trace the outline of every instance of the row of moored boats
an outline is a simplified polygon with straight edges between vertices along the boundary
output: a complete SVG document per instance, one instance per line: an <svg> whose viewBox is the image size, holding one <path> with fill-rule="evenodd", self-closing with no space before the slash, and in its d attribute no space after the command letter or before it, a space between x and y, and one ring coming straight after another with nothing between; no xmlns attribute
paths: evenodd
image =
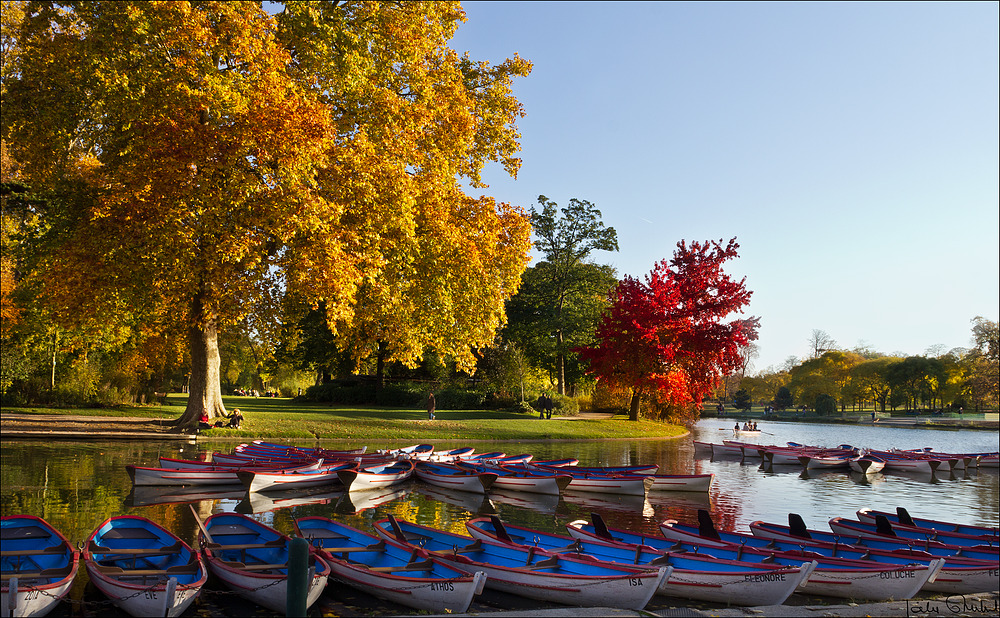
<svg viewBox="0 0 1000 618"><path fill-rule="evenodd" d="M93 584L119 607L134 616L178 616L193 603L211 573L233 591L266 608L283 613L296 602L307 608L319 598L330 577L396 604L434 612L463 612L485 588L548 602L572 605L642 609L655 594L710 602L752 606L782 604L793 592L872 601L909 598L921 591L958 594L1000 590L997 529L914 518L901 508L895 513L863 510L856 520L830 519L831 532L806 529L801 517L789 515L789 526L753 522L749 533L719 532L706 511L699 511L699 526L688 526L669 519L661 524L659 536L608 527L599 514L566 524L567 535L506 524L495 516L468 520L466 536L390 517L374 522L372 531L363 531L323 517L301 517L294 522L297 540L242 514L221 512L199 522L198 550L152 520L135 516L110 517L91 533L78 552L60 532L36 516L3 517L3 606L17 616L44 616L67 594L82 560Z"/></svg>
<svg viewBox="0 0 1000 618"><path fill-rule="evenodd" d="M478 453L471 447L438 451L430 443L367 454L366 448L335 451L321 448L293 447L258 441L238 446L232 453L213 453L211 461L160 458L158 467L126 466L135 487L181 485L222 485L241 484L252 493L332 485L350 491L387 487L415 477L431 485L483 495L491 488L556 496L563 490L643 496L649 491L675 491L708 492L714 479L714 474L658 474L658 464L619 466L581 466L576 458L533 462L532 454L508 455L502 452Z"/></svg>
<svg viewBox="0 0 1000 618"><path fill-rule="evenodd" d="M709 454L714 458L738 457L745 459L761 459L763 466L799 466L809 469L846 469L865 474L872 474L886 469L892 471L926 473L943 472L981 467L1000 468L1000 452L954 454L937 452L929 448L904 450L900 449L883 450L861 449L845 444L832 448L806 445L790 442L783 446L754 444L733 440L724 440L721 444L695 441L696 454Z"/></svg>

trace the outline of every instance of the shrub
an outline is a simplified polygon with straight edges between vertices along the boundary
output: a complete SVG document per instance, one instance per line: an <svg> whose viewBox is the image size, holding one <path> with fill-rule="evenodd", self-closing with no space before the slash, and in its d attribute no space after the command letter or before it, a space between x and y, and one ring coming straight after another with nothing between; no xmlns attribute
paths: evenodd
<svg viewBox="0 0 1000 618"><path fill-rule="evenodd" d="M818 415L831 415L836 413L837 405L836 400L831 396L827 394L819 394L816 398L814 407Z"/></svg>

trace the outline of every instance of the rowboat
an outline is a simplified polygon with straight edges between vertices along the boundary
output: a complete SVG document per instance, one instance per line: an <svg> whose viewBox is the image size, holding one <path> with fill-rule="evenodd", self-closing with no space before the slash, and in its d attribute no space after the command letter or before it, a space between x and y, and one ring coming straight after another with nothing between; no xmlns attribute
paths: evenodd
<svg viewBox="0 0 1000 618"><path fill-rule="evenodd" d="M750 443L737 441L725 440L722 443L727 446L736 446L740 447L742 456L745 458L760 458L761 456L759 450L761 445Z"/></svg>
<svg viewBox="0 0 1000 618"><path fill-rule="evenodd" d="M316 460L316 458L298 456L294 457L264 456L258 456L239 453L219 453L217 452L212 454L212 461L213 465L242 467L251 466L258 466L278 468L281 467L288 467L308 464Z"/></svg>
<svg viewBox="0 0 1000 618"><path fill-rule="evenodd" d="M627 546L623 544L547 533L519 526L504 524L496 517L473 519L465 523L473 539L538 548L554 553L569 555L585 560L653 568L665 565L673 567L669 576L661 583L658 594L713 602L742 605L775 605L783 603L813 567L785 567L765 565L754 566L727 560L721 560L708 556L668 553L641 545Z"/></svg>
<svg viewBox="0 0 1000 618"><path fill-rule="evenodd" d="M620 475L624 474L631 475L651 475L656 473L659 467L658 464L639 464L637 465L613 466L586 466L572 465L571 471L574 472L604 475L616 474ZM566 467L566 464L555 466L546 462L527 463L527 467L537 469L549 469Z"/></svg>
<svg viewBox="0 0 1000 618"><path fill-rule="evenodd" d="M238 475L239 471L279 472L283 474L297 472L311 472L317 470L320 466L320 461L314 460L314 462L299 466L292 466L272 467L256 465L242 467L226 466L207 466L200 468L177 469L173 468L158 468L130 465L126 465L126 470L134 486L165 486L200 485L229 485L242 482Z"/></svg>
<svg viewBox="0 0 1000 618"><path fill-rule="evenodd" d="M395 449L386 449L377 451L380 454L391 455L399 458L422 459L427 459L434 453L434 447L430 444L419 444L407 447L403 447Z"/></svg>
<svg viewBox="0 0 1000 618"><path fill-rule="evenodd" d="M863 538L888 538L907 539L913 541L935 541L958 547L971 547L982 546L992 548L998 548L996 535L972 535L953 532L948 532L926 528L917 528L900 525L894 525L882 516L876 516L876 523L869 524L840 517L836 517L829 520L829 524L834 533L859 536Z"/></svg>
<svg viewBox="0 0 1000 618"><path fill-rule="evenodd" d="M485 494L499 476L496 472L480 472L449 464L442 464L419 461L416 465L415 474L418 479L435 486L479 494Z"/></svg>
<svg viewBox="0 0 1000 618"><path fill-rule="evenodd" d="M105 520L87 539L83 548L83 559L91 582L118 607L133 616L179 616L194 602L207 578L207 570L196 552L174 534L148 519L136 516L117 516Z"/></svg>
<svg viewBox="0 0 1000 618"><path fill-rule="evenodd" d="M939 469L948 470L952 467L947 460L925 457L907 456L897 452L883 451L879 451L871 450L869 454L879 457L885 462L884 468L891 471L915 472L924 473L932 473Z"/></svg>
<svg viewBox="0 0 1000 618"><path fill-rule="evenodd" d="M505 455L497 457L475 456L471 458L462 459L464 461L474 463L479 462L494 465L502 465L525 464L529 463L533 459L533 454L523 453L516 455Z"/></svg>
<svg viewBox="0 0 1000 618"><path fill-rule="evenodd" d="M700 441L694 441L693 444L696 455L706 455L711 456L712 452L712 444L708 442Z"/></svg>
<svg viewBox="0 0 1000 618"><path fill-rule="evenodd" d="M349 491L363 490L384 487L404 482L413 476L415 469L414 461L407 459L389 463L367 465L339 470L338 475L341 482Z"/></svg>
<svg viewBox="0 0 1000 618"><path fill-rule="evenodd" d="M267 465L252 461L228 462L192 460L159 457L159 468L165 469L184 470L201 470L213 468L223 468L244 467L249 465L256 466ZM271 463L271 467L293 467L311 465L319 466L323 461L321 458L303 458L298 460L292 461L281 460Z"/></svg>
<svg viewBox="0 0 1000 618"><path fill-rule="evenodd" d="M758 521L750 522L749 527L754 536L771 539L795 541L807 540L903 551L917 550L937 556L960 556L992 561L1000 560L1000 548L985 545L965 546L953 545L937 540L931 539L928 534L919 539L885 535L821 531L813 529L807 529L801 516L790 512L788 526Z"/></svg>
<svg viewBox="0 0 1000 618"><path fill-rule="evenodd" d="M651 475L647 478L653 478L653 483L649 488L648 492L661 491L708 492L714 480L714 473L706 474L689 474L683 475L659 474Z"/></svg>
<svg viewBox="0 0 1000 618"><path fill-rule="evenodd" d="M533 460L528 465L533 465L554 467L577 466L579 463L579 459L575 458L562 458L564 459L550 460Z"/></svg>
<svg viewBox="0 0 1000 618"><path fill-rule="evenodd" d="M440 451L434 452L428 460L438 462L452 462L463 458L472 456L475 450L473 447L463 447L444 451Z"/></svg>
<svg viewBox="0 0 1000 618"><path fill-rule="evenodd" d="M486 453L482 453L464 456L459 457L461 461L488 463L496 459L508 456L503 452L488 452Z"/></svg>
<svg viewBox="0 0 1000 618"><path fill-rule="evenodd" d="M861 456L850 458L848 463L851 470L863 474L874 474L879 472L885 467L885 461L877 456L867 454Z"/></svg>
<svg viewBox="0 0 1000 618"><path fill-rule="evenodd" d="M464 461L457 464L462 467L479 472L492 472L499 475L490 488L538 494L557 495L571 483L572 477L564 473L549 473L524 470L516 470L503 466L491 466L469 463Z"/></svg>
<svg viewBox="0 0 1000 618"><path fill-rule="evenodd" d="M251 444L256 447L261 448L268 448L276 450L293 450L307 453L311 453L318 457L337 456L344 456L346 457L365 454L367 451L367 445L353 449L334 450L317 447L294 446L271 443L259 440L254 440Z"/></svg>
<svg viewBox="0 0 1000 618"><path fill-rule="evenodd" d="M287 590L289 547L290 538L285 535L246 516L234 513L217 513L206 520L199 535L199 544L211 571L231 589L251 601L273 611L284 613L287 608ZM309 562L311 577L307 591L306 604L307 609L318 599L326 585L330 572L330 566L314 550L310 549Z"/></svg>
<svg viewBox="0 0 1000 618"><path fill-rule="evenodd" d="M712 443L712 458L736 457L743 458L743 446L736 444L720 444Z"/></svg>
<svg viewBox="0 0 1000 618"><path fill-rule="evenodd" d="M491 589L534 599L577 606L600 606L639 610L645 606L669 573L669 567L663 566L655 570L596 563L529 548L484 541L390 518L374 523L378 535L453 561L457 567L466 570L481 570L487 574L486 586Z"/></svg>
<svg viewBox="0 0 1000 618"><path fill-rule="evenodd" d="M5 516L0 521L0 533L2 561L2 592L0 596L0 608L5 616L44 616L54 609L69 591L79 567L79 553L60 532L41 518L28 515Z"/></svg>
<svg viewBox="0 0 1000 618"><path fill-rule="evenodd" d="M996 539L1000 533L998 527L979 526L912 517L904 507L897 507L896 513L875 510L868 508L863 508L856 513L859 520L868 524L876 524L876 516L883 516L891 523L917 528L924 528L946 532L957 533Z"/></svg>
<svg viewBox="0 0 1000 618"><path fill-rule="evenodd" d="M845 545L842 538L836 542L827 542L797 537L793 540L781 540L733 532L717 531L709 518L698 514L702 525L695 529L672 522L666 522L660 526L670 529L663 534L672 539L686 539L673 546L676 550L693 548L686 544L692 544L720 557L733 554L720 554L716 548L740 551L750 551L768 553L778 552L792 558L810 559L831 558L875 562L881 565L922 565L933 571L921 589L925 591L961 594L994 590L997 584L996 573L999 565L995 554L991 559L951 556L942 553L934 554L908 549ZM654 540L646 543L655 547L661 546Z"/></svg>
<svg viewBox="0 0 1000 618"><path fill-rule="evenodd" d="M910 598L919 591L929 578L937 574L943 564L940 560L921 565L910 564L905 560L897 560L884 564L873 561L852 560L807 553L793 554L770 550L763 550L726 542L717 535L713 537L698 534L700 529L682 526L671 520L661 524L662 537L637 537L624 531L609 529L595 516L595 525L588 527L584 521L571 524L579 530L572 535L582 538L588 535L623 541L638 542L662 551L704 554L720 559L731 560L757 566L770 564L788 567L804 567L809 564L814 565L806 577L798 583L799 590L809 594L873 600L885 600L895 598ZM706 514L698 519L705 521L711 526L711 521Z"/></svg>
<svg viewBox="0 0 1000 618"><path fill-rule="evenodd" d="M646 475L618 474L607 474L591 473L584 471L579 471L574 467L559 469L561 474L569 475L572 479L566 488L573 491L604 493L620 495L644 496L654 482L652 478Z"/></svg>
<svg viewBox="0 0 1000 618"><path fill-rule="evenodd" d="M320 517L298 518L295 523L298 534L309 541L330 565L333 575L339 580L357 589L377 597L416 609L440 613L465 612L476 594L482 593L487 577L481 570L472 574L441 559L391 540L381 539L351 527Z"/></svg>
<svg viewBox="0 0 1000 618"><path fill-rule="evenodd" d="M271 470L247 468L239 469L236 473L239 481L251 492L276 490L281 489L298 489L336 484L342 482L340 474L358 469L358 462L337 462L325 464L314 470L292 469L285 469Z"/></svg>

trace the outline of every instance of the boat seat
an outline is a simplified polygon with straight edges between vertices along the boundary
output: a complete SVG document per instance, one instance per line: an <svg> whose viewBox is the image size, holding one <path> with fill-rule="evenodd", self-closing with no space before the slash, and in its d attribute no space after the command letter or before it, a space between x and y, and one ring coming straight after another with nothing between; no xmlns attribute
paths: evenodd
<svg viewBox="0 0 1000 618"><path fill-rule="evenodd" d="M187 564L171 566L166 569L122 569L121 567L97 564L96 566L99 572L109 576L118 578L123 577L142 577L156 575L165 575L197 573L200 568L200 564L196 561Z"/></svg>
<svg viewBox="0 0 1000 618"><path fill-rule="evenodd" d="M131 527L125 528L114 528L101 535L101 539L156 539L160 537L145 528Z"/></svg>
<svg viewBox="0 0 1000 618"><path fill-rule="evenodd" d="M51 532L39 526L23 526L19 527L5 528L0 529L0 540L30 539L39 538L48 538L52 536Z"/></svg>
<svg viewBox="0 0 1000 618"><path fill-rule="evenodd" d="M65 552L67 549L65 545L56 545L38 549L8 550L4 550L0 551L0 556L5 557L50 554L56 554Z"/></svg>
<svg viewBox="0 0 1000 618"><path fill-rule="evenodd" d="M239 550L265 548L281 548L285 546L285 540L281 538L262 543L230 544L207 542L203 545L203 549L208 549L216 551L233 550Z"/></svg>
<svg viewBox="0 0 1000 618"><path fill-rule="evenodd" d="M266 570L272 570L287 569L288 567L287 563L275 564L246 564L241 562L231 561L222 561L223 564L235 569L251 571Z"/></svg>
<svg viewBox="0 0 1000 618"><path fill-rule="evenodd" d="M559 557L553 556L538 562L534 564L529 564L524 567L532 570L541 569L554 568L559 565Z"/></svg>
<svg viewBox="0 0 1000 618"><path fill-rule="evenodd" d="M177 554L182 552L183 548L182 542L178 541L171 545L157 548L111 548L98 545L91 539L87 549L93 554L107 554L126 555L143 556L160 555Z"/></svg>
<svg viewBox="0 0 1000 618"><path fill-rule="evenodd" d="M241 524L223 524L212 526L209 531L212 537L228 535L246 535L248 534L255 535L260 532Z"/></svg>
<svg viewBox="0 0 1000 618"><path fill-rule="evenodd" d="M346 540L351 538L347 536L334 531L323 528L309 528L302 531L306 538L327 539L333 539Z"/></svg>
<svg viewBox="0 0 1000 618"><path fill-rule="evenodd" d="M16 576L19 580L36 579L63 578L69 575L72 571L72 563L65 566L47 569L41 571L21 572L4 572L1 579L5 582Z"/></svg>

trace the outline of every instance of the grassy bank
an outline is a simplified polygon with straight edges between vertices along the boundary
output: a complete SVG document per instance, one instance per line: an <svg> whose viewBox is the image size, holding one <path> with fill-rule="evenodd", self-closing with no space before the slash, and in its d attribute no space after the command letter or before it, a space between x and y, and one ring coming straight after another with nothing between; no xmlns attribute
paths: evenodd
<svg viewBox="0 0 1000 618"><path fill-rule="evenodd" d="M224 397L228 411L239 407L245 418L241 429L218 428L200 431L199 437L204 439L295 438L348 440L362 442L405 440L430 442L448 440L482 440L511 441L663 438L676 437L687 433L683 427L649 421L629 422L625 416L602 419L579 417L563 419L540 420L537 416L501 410L438 410L434 421L427 420L426 410L387 408L337 406L298 403L289 399L241 397ZM4 412L15 413L99 417L106 418L109 425L119 418L177 419L186 406L186 395L169 395L162 406L125 407L110 409L56 408L5 408Z"/></svg>

